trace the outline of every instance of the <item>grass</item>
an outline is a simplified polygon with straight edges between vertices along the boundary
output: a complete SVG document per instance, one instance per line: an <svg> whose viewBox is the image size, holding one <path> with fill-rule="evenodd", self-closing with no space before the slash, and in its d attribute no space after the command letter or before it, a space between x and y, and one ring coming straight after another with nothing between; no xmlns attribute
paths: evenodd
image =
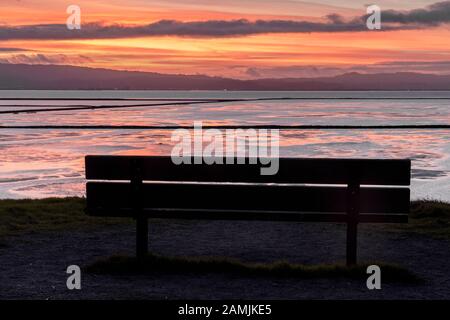
<svg viewBox="0 0 450 320"><path fill-rule="evenodd" d="M18 235L25 233L63 230L82 229L90 227L96 227L121 223L131 223L130 219L88 217L84 212L85 204L85 198L48 198L39 200L0 200L0 238L5 236ZM426 200L420 200L411 202L410 222L406 224L391 225L388 229L397 231L431 235L433 237L450 239L450 203Z"/></svg>
<svg viewBox="0 0 450 320"><path fill-rule="evenodd" d="M394 229L399 231L420 234L431 236L434 238L443 239L450 239L450 203L430 200L419 200L411 203L409 224L403 224L393 225Z"/></svg>
<svg viewBox="0 0 450 320"><path fill-rule="evenodd" d="M232 259L224 258L213 258L166 257L155 255L148 255L142 264L132 257L116 256L96 262L88 267L89 271L95 273L145 273L162 271L167 272L199 273L212 272L244 274L253 276L316 278L360 278L367 279L366 269L367 263L348 268L340 264L307 266L285 262L263 263L247 263ZM49 198L40 200L0 200L0 239L4 237L36 232L45 232L91 228L124 223L132 223L131 219L104 218L90 217L84 213L85 203L85 198ZM421 200L412 202L409 224L390 225L387 229L397 232L403 232L429 235L433 237L450 239L450 204L437 201ZM389 281L414 282L418 280L414 275L400 266L382 263L373 263L382 267L384 280Z"/></svg>
<svg viewBox="0 0 450 320"><path fill-rule="evenodd" d="M379 266L382 270L383 282L419 283L420 279L414 274L402 267L394 264L379 263L361 264L351 267L339 264L309 265L294 264L283 261L268 263L247 263L236 259L216 257L169 257L152 254L148 254L143 260L139 261L134 257L120 256L115 256L97 261L86 268L87 272L98 274L131 275L134 274L170 273L195 274L216 273L255 277L300 278L304 279L323 278L367 279L368 276L366 270L368 265L375 264Z"/></svg>
<svg viewBox="0 0 450 320"><path fill-rule="evenodd" d="M109 225L125 221L122 219L108 219L89 217L84 213L85 203L85 199L81 198L49 198L38 200L0 200L0 238L8 236L19 235L25 233L54 231L78 229L95 226Z"/></svg>

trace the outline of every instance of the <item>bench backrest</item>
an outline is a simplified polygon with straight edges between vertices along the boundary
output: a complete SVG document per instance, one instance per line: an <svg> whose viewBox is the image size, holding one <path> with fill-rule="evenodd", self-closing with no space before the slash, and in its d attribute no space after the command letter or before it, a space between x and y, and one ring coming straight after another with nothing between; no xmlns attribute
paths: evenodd
<svg viewBox="0 0 450 320"><path fill-rule="evenodd" d="M260 175L261 164L239 164L234 165L212 164L187 164L175 165L170 157L142 156L86 156L86 179L103 181L87 182L87 194L88 210L100 215L129 215L137 209L155 211L203 210L207 218L210 211L228 211L231 218L233 211L258 215L253 211L265 211L267 217L277 216L277 212L345 213L352 209L362 213L393 214L391 213L409 213L410 193L409 189L411 165L410 160L372 159L315 159L283 158L279 159L279 172L274 175ZM356 203L358 208L348 208ZM325 216L317 219L328 220Z"/></svg>
<svg viewBox="0 0 450 320"><path fill-rule="evenodd" d="M279 169L276 175L261 175L260 170L261 164L222 165L218 164L209 165L205 164L187 164L175 165L170 157L158 156L86 156L86 180L131 180L137 178L148 181L184 181L199 182L286 183L337 184L348 184L354 182L364 185L385 185L408 186L410 182L410 159L349 159L283 158L279 159Z"/></svg>

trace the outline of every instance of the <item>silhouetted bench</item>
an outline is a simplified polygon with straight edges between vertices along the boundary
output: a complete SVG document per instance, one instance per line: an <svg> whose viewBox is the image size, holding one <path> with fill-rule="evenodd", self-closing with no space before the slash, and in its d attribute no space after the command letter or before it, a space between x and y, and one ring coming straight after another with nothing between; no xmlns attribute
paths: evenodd
<svg viewBox="0 0 450 320"><path fill-rule="evenodd" d="M86 156L86 178L93 181L87 182L87 214L102 217L131 217L137 220L136 244L138 257L144 256L148 250L148 218L226 220L302 221L311 222L338 222L347 224L347 265L356 264L357 234L357 223L407 223L410 203L410 160L346 159L308 159L280 158L278 174L270 176L260 175L260 165L250 164L228 165L216 164L174 165L170 157L109 156Z"/></svg>

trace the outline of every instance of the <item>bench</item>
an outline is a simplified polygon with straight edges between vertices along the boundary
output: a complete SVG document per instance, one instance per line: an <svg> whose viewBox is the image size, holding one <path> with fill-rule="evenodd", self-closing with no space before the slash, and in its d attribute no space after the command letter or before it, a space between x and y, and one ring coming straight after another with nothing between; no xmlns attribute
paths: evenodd
<svg viewBox="0 0 450 320"><path fill-rule="evenodd" d="M280 158L278 174L269 176L260 175L260 165L251 163L233 165L213 164L189 164L174 165L170 157L142 156L87 156L85 160L86 177L88 181L86 185L87 215L101 217L130 217L136 219L136 250L138 259L144 257L148 251L148 218L179 219L239 220L347 223L346 261L349 266L357 263L357 224L362 223L408 223L410 200L410 180L411 162L407 159L316 159Z"/></svg>

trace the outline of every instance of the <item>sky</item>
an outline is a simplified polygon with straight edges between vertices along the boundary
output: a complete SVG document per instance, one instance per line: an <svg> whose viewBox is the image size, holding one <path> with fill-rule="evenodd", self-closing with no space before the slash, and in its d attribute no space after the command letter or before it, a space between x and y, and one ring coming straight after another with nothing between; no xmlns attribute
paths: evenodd
<svg viewBox="0 0 450 320"><path fill-rule="evenodd" d="M123 70L131 70L177 74L200 74L247 79L264 78L332 76L349 72L372 73L397 72L415 72L439 74L450 74L450 1L416 0L378 0L372 3L358 0L324 0L308 1L286 0L123 0L0 0L0 63L59 64ZM373 3L381 8L381 30L368 30L366 26L366 6ZM68 16L66 10L69 5L78 5L81 10L81 30L68 30L66 24Z"/></svg>

